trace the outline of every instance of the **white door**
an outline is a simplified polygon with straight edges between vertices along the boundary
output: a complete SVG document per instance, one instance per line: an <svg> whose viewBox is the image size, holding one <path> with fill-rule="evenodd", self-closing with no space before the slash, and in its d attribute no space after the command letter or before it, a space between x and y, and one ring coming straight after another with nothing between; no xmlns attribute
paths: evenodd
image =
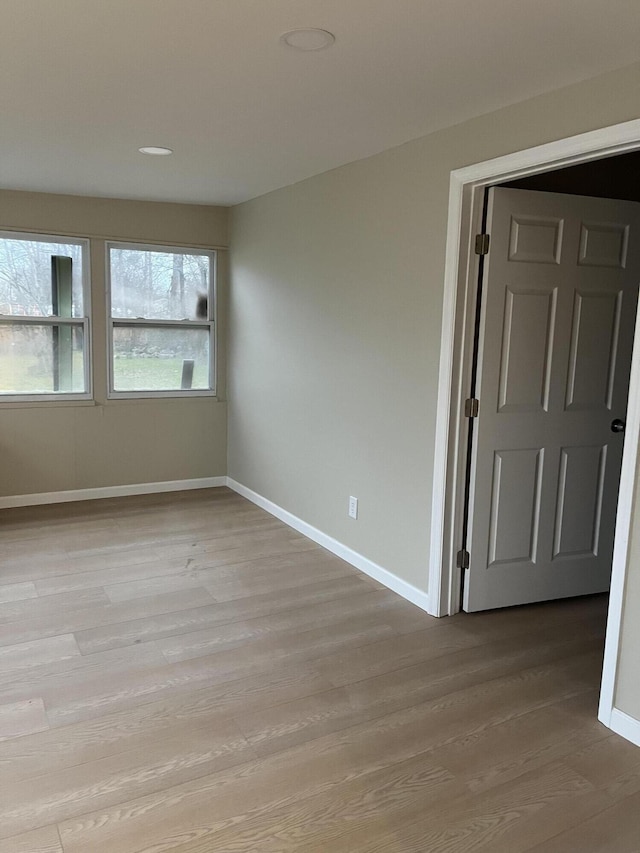
<svg viewBox="0 0 640 853"><path fill-rule="evenodd" d="M609 588L623 433L612 431L612 422L625 418L640 269L640 203L628 202L493 187L489 192L487 227L491 241L484 268L478 371L479 416L474 421L474 446L471 469L468 548L470 562L464 578L464 610L473 611L605 591Z"/></svg>

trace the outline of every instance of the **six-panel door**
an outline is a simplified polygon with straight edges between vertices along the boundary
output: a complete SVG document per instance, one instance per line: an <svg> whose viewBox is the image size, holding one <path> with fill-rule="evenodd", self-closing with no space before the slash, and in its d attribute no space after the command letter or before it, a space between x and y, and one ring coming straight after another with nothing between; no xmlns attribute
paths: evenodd
<svg viewBox="0 0 640 853"><path fill-rule="evenodd" d="M480 403L473 451L470 514L470 568L465 574L464 609L477 610L602 591L609 585L623 434L611 431L612 420L625 418L640 269L640 204L549 193L496 188L489 190L490 251L486 259L482 298L478 396Z"/></svg>

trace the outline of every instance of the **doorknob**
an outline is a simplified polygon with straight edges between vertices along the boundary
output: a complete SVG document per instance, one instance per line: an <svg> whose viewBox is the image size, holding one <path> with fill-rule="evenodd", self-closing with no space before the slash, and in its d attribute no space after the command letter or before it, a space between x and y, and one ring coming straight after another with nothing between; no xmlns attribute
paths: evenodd
<svg viewBox="0 0 640 853"><path fill-rule="evenodd" d="M620 419L614 419L611 423L610 427L612 432L617 433L624 432L625 427L625 423Z"/></svg>

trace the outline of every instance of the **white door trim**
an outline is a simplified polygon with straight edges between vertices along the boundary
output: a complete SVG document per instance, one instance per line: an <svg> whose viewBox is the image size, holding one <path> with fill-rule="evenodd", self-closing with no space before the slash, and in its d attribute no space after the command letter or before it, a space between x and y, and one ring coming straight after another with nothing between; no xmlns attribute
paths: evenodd
<svg viewBox="0 0 640 853"><path fill-rule="evenodd" d="M625 436L617 511L608 617L598 718L606 725L612 727L612 718L615 714L614 700L622 623L629 543L631 531L640 435L640 302L639 304L630 377L630 385L627 409Z"/></svg>
<svg viewBox="0 0 640 853"><path fill-rule="evenodd" d="M534 174L640 149L640 120L634 120L539 146L456 170L451 173L445 265L444 295L435 445L429 573L429 601L431 614L435 616L454 614L459 610L460 570L455 567L455 557L460 544L465 444L463 427L463 405L468 387L471 362L477 260L473 251L472 238L479 228L484 187ZM636 326L632 372L614 550L613 569L599 719L610 725L620 632L627 553L640 428L640 328Z"/></svg>

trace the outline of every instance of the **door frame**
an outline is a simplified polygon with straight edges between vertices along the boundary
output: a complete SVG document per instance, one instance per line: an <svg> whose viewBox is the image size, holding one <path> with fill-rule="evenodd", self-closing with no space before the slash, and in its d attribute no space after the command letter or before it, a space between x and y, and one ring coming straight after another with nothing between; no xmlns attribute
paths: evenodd
<svg viewBox="0 0 640 853"><path fill-rule="evenodd" d="M456 555L461 542L466 446L464 403L470 384L478 268L478 258L474 251L475 235L480 229L484 191L487 186L640 149L640 120L634 120L549 143L452 171L450 182L435 444L429 572L429 612L435 616L452 615L460 610L461 570L456 567ZM628 407L615 535L612 575L599 718L610 727L615 713L613 704L629 539L640 427L640 325L637 321L635 330Z"/></svg>

